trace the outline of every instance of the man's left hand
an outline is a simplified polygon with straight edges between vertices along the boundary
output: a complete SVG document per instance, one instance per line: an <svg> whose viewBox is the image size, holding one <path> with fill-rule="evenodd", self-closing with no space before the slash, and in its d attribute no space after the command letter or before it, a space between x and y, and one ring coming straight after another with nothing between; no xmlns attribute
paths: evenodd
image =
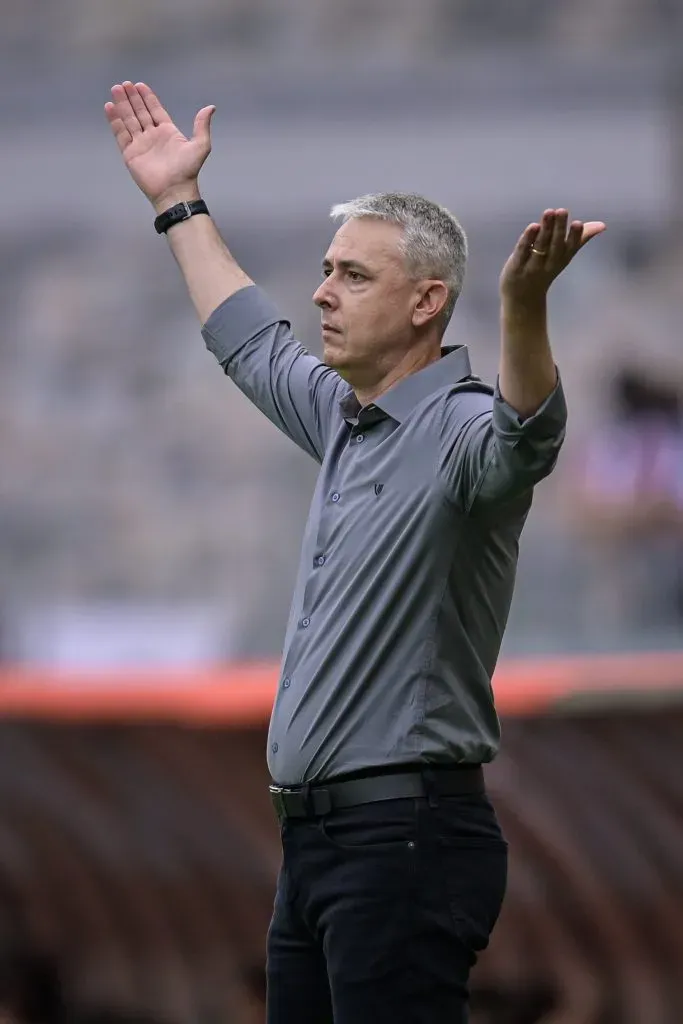
<svg viewBox="0 0 683 1024"><path fill-rule="evenodd" d="M607 226L601 221L584 222L576 220L572 221L568 229L568 211L564 209L548 209L544 213L540 223L532 223L524 231L502 271L500 279L500 290L503 298L526 303L543 300L551 284L571 261L579 250L592 238L604 232Z"/></svg>

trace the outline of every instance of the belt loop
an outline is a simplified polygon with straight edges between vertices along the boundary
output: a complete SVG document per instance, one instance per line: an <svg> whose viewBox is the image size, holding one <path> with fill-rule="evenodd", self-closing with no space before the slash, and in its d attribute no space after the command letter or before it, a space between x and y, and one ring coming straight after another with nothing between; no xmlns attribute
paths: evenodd
<svg viewBox="0 0 683 1024"><path fill-rule="evenodd" d="M310 783L306 782L301 785L300 789L304 810L307 817L311 816L313 812Z"/></svg>
<svg viewBox="0 0 683 1024"><path fill-rule="evenodd" d="M438 791L435 774L430 768L425 768L422 773L425 791L428 802L428 806L433 810L439 806Z"/></svg>

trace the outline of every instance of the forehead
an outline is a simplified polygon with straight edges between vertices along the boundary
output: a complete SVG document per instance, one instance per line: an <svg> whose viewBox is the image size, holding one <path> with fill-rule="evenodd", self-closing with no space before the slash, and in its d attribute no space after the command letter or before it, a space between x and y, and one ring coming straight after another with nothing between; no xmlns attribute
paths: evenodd
<svg viewBox="0 0 683 1024"><path fill-rule="evenodd" d="M386 221L370 218L349 219L340 227L335 235L327 252L326 259L331 262L339 260L353 260L379 266L391 263L402 262L402 252L400 247L403 231L400 225Z"/></svg>

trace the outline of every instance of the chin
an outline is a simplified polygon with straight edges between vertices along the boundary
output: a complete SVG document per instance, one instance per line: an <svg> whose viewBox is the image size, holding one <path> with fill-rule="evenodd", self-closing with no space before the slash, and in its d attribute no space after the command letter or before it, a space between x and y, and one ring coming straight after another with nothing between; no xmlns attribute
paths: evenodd
<svg viewBox="0 0 683 1024"><path fill-rule="evenodd" d="M337 369L344 363L343 354L339 349L324 343L323 349L322 360L327 366Z"/></svg>

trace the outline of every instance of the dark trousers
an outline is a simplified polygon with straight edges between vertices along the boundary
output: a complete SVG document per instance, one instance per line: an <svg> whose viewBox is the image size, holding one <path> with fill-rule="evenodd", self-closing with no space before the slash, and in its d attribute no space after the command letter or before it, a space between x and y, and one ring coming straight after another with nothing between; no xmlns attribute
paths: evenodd
<svg viewBox="0 0 683 1024"><path fill-rule="evenodd" d="M267 948L267 1023L275 1024L464 1024L468 1019L468 976L479 952L485 948L501 907L507 878L507 848L491 804L484 794L425 800L392 800L336 811L321 819L286 819L282 824L283 857Z"/></svg>

